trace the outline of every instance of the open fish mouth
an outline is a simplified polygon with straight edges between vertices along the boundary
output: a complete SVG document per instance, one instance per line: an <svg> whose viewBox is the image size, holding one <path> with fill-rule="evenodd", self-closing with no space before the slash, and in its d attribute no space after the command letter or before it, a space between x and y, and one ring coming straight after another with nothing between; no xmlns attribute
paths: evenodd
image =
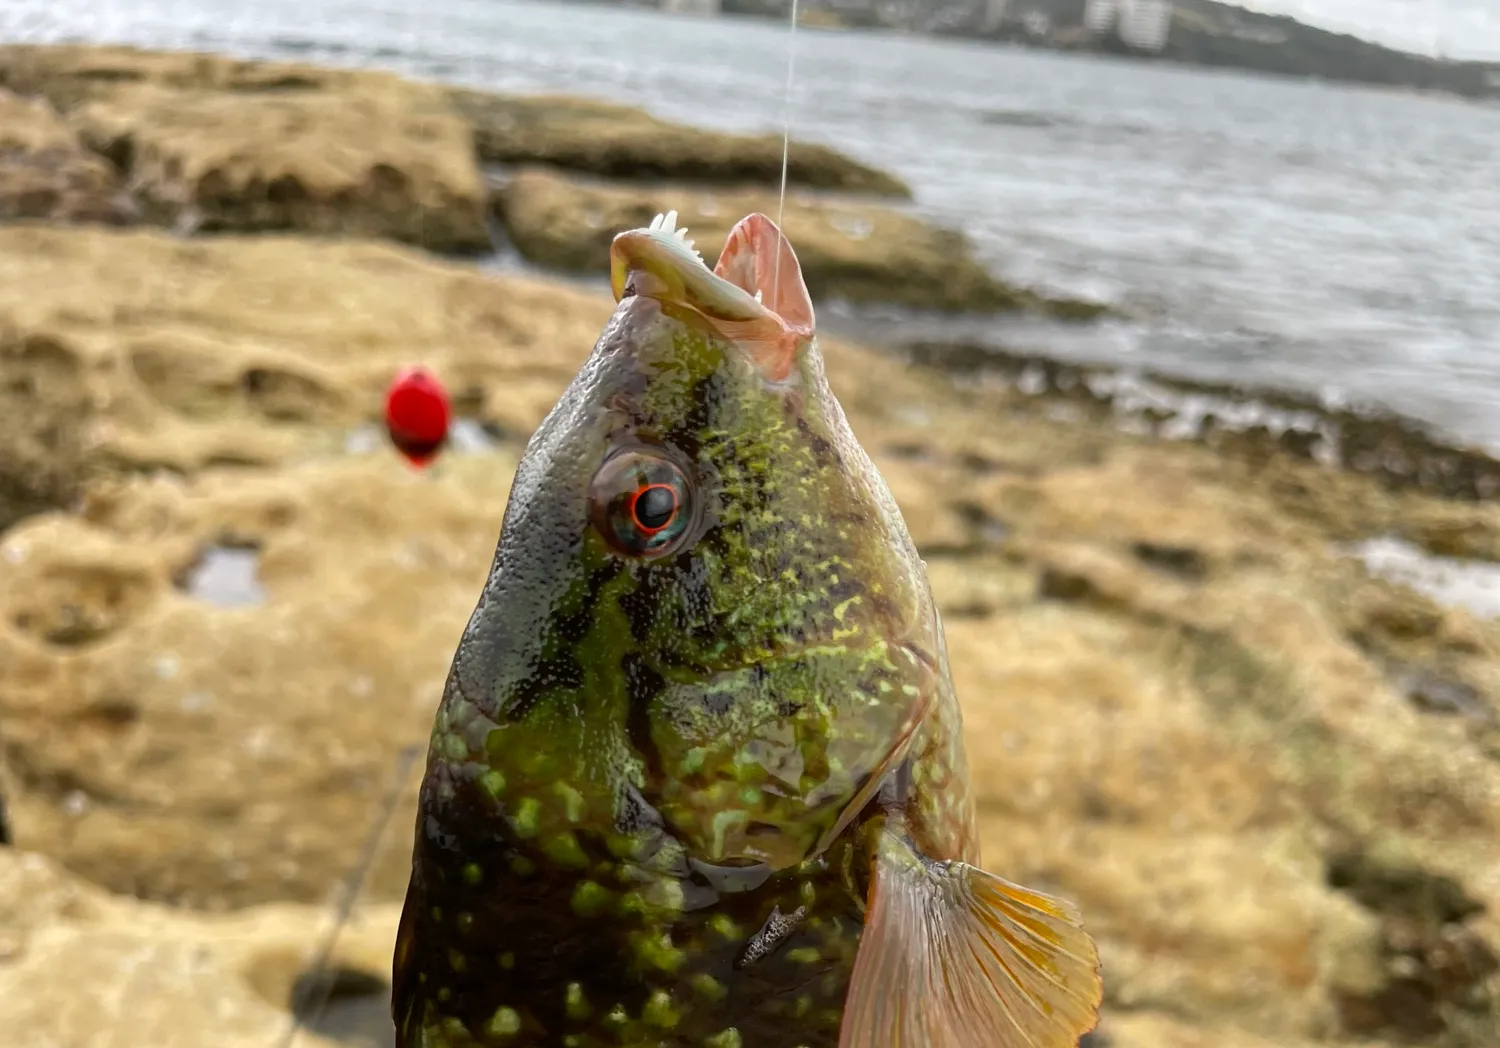
<svg viewBox="0 0 1500 1048"><path fill-rule="evenodd" d="M799 348L814 336L815 322L812 305L795 252L778 227L762 213L748 215L732 228L716 265L710 269L683 227L678 227L676 210L655 217L649 226L617 233L611 245L611 286L617 302L634 294L653 298L669 309L685 310L702 318L716 332L745 349L768 380L781 381L790 374Z"/></svg>
<svg viewBox="0 0 1500 1048"><path fill-rule="evenodd" d="M617 301L631 293L692 305L709 316L719 319L750 321L778 316L764 302L762 292L752 293L722 277L709 268L689 236L687 228L676 226L677 211L669 211L655 217L648 227L620 232L611 244L611 284Z"/></svg>

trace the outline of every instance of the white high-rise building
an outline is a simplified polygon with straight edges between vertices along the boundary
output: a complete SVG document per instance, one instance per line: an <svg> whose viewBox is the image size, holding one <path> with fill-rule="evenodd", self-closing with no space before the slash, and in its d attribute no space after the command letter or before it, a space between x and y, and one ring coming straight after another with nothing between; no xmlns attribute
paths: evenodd
<svg viewBox="0 0 1500 1048"><path fill-rule="evenodd" d="M1173 0L1128 0L1123 5L1118 24L1118 30L1121 40L1129 46L1142 50L1159 51L1164 48L1169 36L1174 10Z"/></svg>
<svg viewBox="0 0 1500 1048"><path fill-rule="evenodd" d="M1083 20L1084 27L1095 36L1103 35L1111 30L1120 11L1121 0L1087 0L1084 11Z"/></svg>
<svg viewBox="0 0 1500 1048"><path fill-rule="evenodd" d="M1091 35L1101 37L1114 32L1127 45L1141 50L1160 51L1167 42L1174 11L1174 0L1087 0L1084 12L1084 26Z"/></svg>

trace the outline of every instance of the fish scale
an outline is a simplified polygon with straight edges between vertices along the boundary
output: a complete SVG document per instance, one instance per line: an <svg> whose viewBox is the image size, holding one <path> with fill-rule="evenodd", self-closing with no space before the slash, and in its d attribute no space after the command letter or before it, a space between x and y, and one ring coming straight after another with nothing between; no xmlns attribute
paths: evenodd
<svg viewBox="0 0 1500 1048"><path fill-rule="evenodd" d="M670 215L616 239L611 270L619 305L587 362L532 439L517 472L490 576L456 654L434 723L394 967L393 1011L402 1048L1063 1048L1090 1026L1097 1004L1097 955L1066 905L977 871L979 855L957 706L932 593L898 509L829 391L812 335L811 307L791 248L763 215L740 223L711 272ZM642 492L670 491L642 517Z"/></svg>

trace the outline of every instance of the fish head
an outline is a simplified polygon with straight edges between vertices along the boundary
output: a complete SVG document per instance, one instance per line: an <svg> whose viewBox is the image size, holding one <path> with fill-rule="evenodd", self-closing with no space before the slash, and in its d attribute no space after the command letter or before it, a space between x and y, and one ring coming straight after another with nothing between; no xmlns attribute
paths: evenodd
<svg viewBox="0 0 1500 1048"><path fill-rule="evenodd" d="M670 214L613 240L610 271L617 306L587 362L532 438L517 470L490 578L454 659L433 753L501 785L491 792L515 831L533 840L586 829L619 856L667 841L677 868L778 870L814 858L870 795L911 737L940 680L941 636L923 568L889 491L855 438L826 381L810 299L794 250L770 218L753 213L735 226L716 265L710 270Z"/></svg>

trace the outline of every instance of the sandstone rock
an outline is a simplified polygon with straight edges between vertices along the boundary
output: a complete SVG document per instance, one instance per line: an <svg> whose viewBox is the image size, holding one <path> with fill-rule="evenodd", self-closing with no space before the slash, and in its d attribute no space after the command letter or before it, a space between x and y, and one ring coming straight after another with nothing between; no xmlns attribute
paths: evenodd
<svg viewBox="0 0 1500 1048"><path fill-rule="evenodd" d="M36 854L0 851L0 1021L29 1048L199 1048L206 1043L233 1048L267 1048L281 1043L292 1020L290 1004L299 977L309 969L330 914L313 907L269 906L221 917L196 915L113 896L70 877ZM369 910L342 930L328 971L343 974L346 987L362 975L370 1006L379 1009L398 915L394 906ZM336 1042L314 1030L300 1034L298 1043L314 1048L331 1048Z"/></svg>
<svg viewBox="0 0 1500 1048"><path fill-rule="evenodd" d="M88 151L47 102L40 99L25 99L0 89L0 220L41 219L59 222L96 221L122 225L130 219L132 210L111 166L102 158Z"/></svg>
<svg viewBox="0 0 1500 1048"><path fill-rule="evenodd" d="M611 178L778 185L781 175L783 144L780 134L739 135L686 126L666 121L633 107L571 96L505 96L469 90L452 91L453 104L473 125L479 158L488 163L543 163ZM791 185L910 198L910 189L892 175L857 162L825 146L793 141L789 148L787 176Z"/></svg>
<svg viewBox="0 0 1500 1048"><path fill-rule="evenodd" d="M487 163L540 162L610 177L777 183L781 172L782 142L780 135L739 135L686 126L660 119L634 107L569 96L509 96L455 88L444 93L453 108L472 126L478 158ZM142 84L178 90L245 93L366 91L375 82L394 79L377 73L235 59L224 56L93 45L0 45L0 84L20 93L44 95L65 112ZM787 177L794 184L851 192L910 197L910 189L892 176L818 145L793 141Z"/></svg>
<svg viewBox="0 0 1500 1048"><path fill-rule="evenodd" d="M281 239L183 241L153 234L105 232L70 235L41 228L0 229L0 438L9 452L0 463L0 526L39 508L72 505L84 478L121 469L190 472L206 465L267 465L301 454L309 441L337 441L312 424L350 426L377 413L380 391L394 369L417 354L443 368L457 392L491 390L507 403L504 416L512 427L527 434L550 406L551 397L507 400L508 391L546 383L553 392L571 375L571 358L549 359L544 346L589 347L609 307L595 297L564 293L454 267L426 265L411 253L371 243L313 245Z"/></svg>
<svg viewBox="0 0 1500 1048"><path fill-rule="evenodd" d="M790 193L784 215L784 228L794 244L815 301L830 297L941 310L1034 309L1080 319L1099 314L1101 308L1088 303L1050 300L997 282L973 256L971 246L960 232L935 228L901 212L876 204ZM776 193L756 190L617 185L573 179L537 168L515 174L496 194L496 210L512 243L527 260L543 266L603 275L608 273L608 245L620 230L646 225L656 214L675 209L711 264L734 222L753 210L776 215Z"/></svg>
<svg viewBox="0 0 1500 1048"><path fill-rule="evenodd" d="M385 89L403 82L385 73L238 59L222 55L177 51L156 51L125 46L85 44L0 44L0 85L21 95L41 95L66 114L86 103L105 100L142 85L172 90L256 94L292 92L361 90L376 84Z"/></svg>
<svg viewBox="0 0 1500 1048"><path fill-rule="evenodd" d="M292 65L249 63L215 56L146 52L123 48L48 48L13 46L0 51L0 80L13 90L44 96L66 110L88 145L120 168L147 220L193 231L296 231L319 234L385 237L443 252L477 252L489 249L484 182L474 161L472 133L439 89L375 72L328 72Z"/></svg>
<svg viewBox="0 0 1500 1048"><path fill-rule="evenodd" d="M406 746L423 744L450 655L484 578L519 447L587 351L610 308L606 298L526 280L483 276L393 247L229 238L184 243L154 233L28 229L0 230L0 315L38 392L0 410L42 461L62 417L94 440L52 460L77 499L0 534L0 750L11 764L16 841L109 888L209 907L321 900L348 874ZM988 867L1079 901L1103 948L1108 1012L1101 1037L1113 1048L1428 1043L1449 1048L1490 1048L1500 1011L1491 959L1500 940L1500 759L1458 718L1423 712L1402 693L1387 664L1438 666L1488 698L1500 685L1500 624L1430 606L1425 629L1394 630L1397 588L1371 578L1335 544L1371 505L1381 527L1433 518L1438 502L1296 461L1247 463L1203 447L1122 434L1103 421L1057 422L1037 402L830 341L828 373L856 432L889 477L931 564L966 724ZM412 476L394 456L351 448L348 433L374 416L385 379L420 356L500 435L496 447L443 459L434 475ZM218 608L194 595L194 570L210 546L253 547L262 598ZM367 893L372 904L394 903L404 886L414 792L408 783ZM88 945L61 917L43 917L31 940ZM134 919L154 935L160 910L137 908ZM94 964L58 945L39 957Z"/></svg>
<svg viewBox="0 0 1500 1048"><path fill-rule="evenodd" d="M490 247L484 212L485 187L472 158L472 142L466 126L434 97L415 91L282 91L264 94L177 92L142 86L84 106L74 117L85 139L98 151L119 160L145 213L158 222L201 231L282 231L390 238L442 252L480 252Z"/></svg>
<svg viewBox="0 0 1500 1048"><path fill-rule="evenodd" d="M1277 1038L1273 1040L1221 1025L1195 1023L1167 1013L1154 1012L1132 1012L1110 1017L1098 1048L1315 1048L1328 1048L1334 1041ZM1079 1048L1093 1048L1082 1044Z"/></svg>
<svg viewBox="0 0 1500 1048"><path fill-rule="evenodd" d="M1425 550L1437 556L1495 561L1500 559L1500 507L1491 502L1443 504L1434 507L1410 522L1406 529L1411 538Z"/></svg>
<svg viewBox="0 0 1500 1048"><path fill-rule="evenodd" d="M0 45L0 85L21 94L42 96L74 118L90 146L116 162L151 220L206 231L296 231L382 236L447 252L481 251L490 246L482 201L485 191L474 157L489 162L540 162L618 177L660 177L773 185L780 178L781 138L727 134L663 121L635 108L575 98L509 97L412 83L383 73L239 60L217 55L146 51L127 47ZM822 146L793 143L788 174L793 183L852 192L910 196L900 181Z"/></svg>
<svg viewBox="0 0 1500 1048"><path fill-rule="evenodd" d="M63 842L71 864L118 890L209 905L277 898L318 898L348 864L394 758L393 741L422 742L451 649L486 570L516 448L448 460L434 482L377 457L344 451L348 433L378 412L382 386L399 365L419 355L471 403L545 381L556 395L609 311L597 298L425 263L412 253L373 244L313 245L284 240L182 241L149 233L67 233L31 227L0 232L0 315L14 335L9 374L29 382L2 413L14 442L56 473L45 491L28 465L8 477L12 487L33 486L17 514L44 504L76 506L83 515L35 515L4 535L0 590L0 752L8 752L22 787L12 806L18 840ZM206 547L221 543L257 545L268 606L213 612L178 588ZM297 577L328 554L304 543L310 513L330 541L366 549L375 560L340 582L319 567L326 584L303 611L281 606L279 573ZM364 607L369 583L393 571L412 585L427 575L438 605L396 597L390 637L367 649L380 627ZM278 664L301 658L327 670L314 705L348 706L351 724L327 734L307 730L308 696ZM513 432L528 434L551 404L520 398L499 416ZM152 634L148 647L107 672L94 663L139 629ZM393 485L359 508L367 469ZM420 634L429 657L386 663ZM383 873L387 894L405 877L404 858L393 858ZM288 828L291 808L320 812L302 831ZM224 715L238 723L239 742L223 748ZM209 668L246 658L244 677ZM328 655L351 644L374 659ZM465 577L460 586L437 580L451 570ZM303 478L284 487L278 465ZM411 537L397 549L389 534Z"/></svg>

